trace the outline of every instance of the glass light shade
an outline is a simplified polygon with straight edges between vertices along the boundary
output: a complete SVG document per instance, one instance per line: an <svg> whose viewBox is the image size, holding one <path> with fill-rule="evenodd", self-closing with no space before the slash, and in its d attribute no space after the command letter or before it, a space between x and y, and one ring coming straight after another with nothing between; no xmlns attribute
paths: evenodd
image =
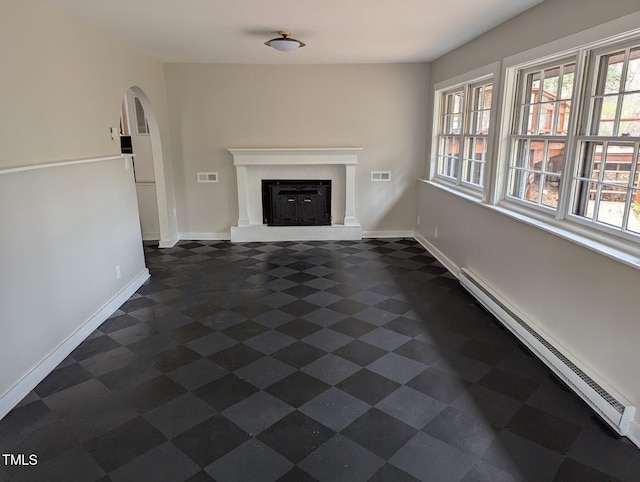
<svg viewBox="0 0 640 482"><path fill-rule="evenodd" d="M265 42L265 45L272 47L277 50L285 52L288 52L304 46L306 45L301 41L284 36L281 38L276 38Z"/></svg>

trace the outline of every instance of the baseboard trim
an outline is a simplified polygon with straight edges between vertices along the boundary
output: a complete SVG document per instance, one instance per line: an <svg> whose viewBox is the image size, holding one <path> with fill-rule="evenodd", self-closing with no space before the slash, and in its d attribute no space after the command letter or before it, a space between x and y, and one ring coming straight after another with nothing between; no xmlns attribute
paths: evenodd
<svg viewBox="0 0 640 482"><path fill-rule="evenodd" d="M358 240L362 239L362 229L360 225L341 225L319 226L281 226L252 225L248 226L231 226L231 242L270 242L289 241Z"/></svg>
<svg viewBox="0 0 640 482"><path fill-rule="evenodd" d="M4 417L72 352L76 348L113 313L137 291L150 276L149 270L145 268L141 273L101 308L52 352L4 394L0 398L0 420Z"/></svg>
<svg viewBox="0 0 640 482"><path fill-rule="evenodd" d="M362 238L412 238L415 236L415 232L411 230L405 231L362 231Z"/></svg>
<svg viewBox="0 0 640 482"><path fill-rule="evenodd" d="M455 264L455 263L424 237L417 233L416 232L414 236L417 241L439 261L447 270L457 278L459 278L460 267Z"/></svg>
<svg viewBox="0 0 640 482"><path fill-rule="evenodd" d="M230 232L195 232L179 233L180 240L198 241L200 240L205 241L226 240L230 240L231 238Z"/></svg>
<svg viewBox="0 0 640 482"><path fill-rule="evenodd" d="M630 441L639 448L640 448L640 423L634 421L630 423L629 430L627 436Z"/></svg>
<svg viewBox="0 0 640 482"><path fill-rule="evenodd" d="M160 233L158 232L151 232L147 233L142 233L142 237L143 241L159 241L160 239Z"/></svg>
<svg viewBox="0 0 640 482"><path fill-rule="evenodd" d="M171 248L175 246L180 239L180 233L175 233L170 239L160 240L159 243L159 248Z"/></svg>

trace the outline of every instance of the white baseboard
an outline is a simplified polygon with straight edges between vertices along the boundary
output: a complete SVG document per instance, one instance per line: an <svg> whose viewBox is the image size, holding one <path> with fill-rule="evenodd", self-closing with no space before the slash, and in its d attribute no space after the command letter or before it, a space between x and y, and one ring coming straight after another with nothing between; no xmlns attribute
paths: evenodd
<svg viewBox="0 0 640 482"><path fill-rule="evenodd" d="M412 230L408 230L406 231L362 231L362 238L413 238L416 233Z"/></svg>
<svg viewBox="0 0 640 482"><path fill-rule="evenodd" d="M319 226L278 226L256 225L251 225L247 226L231 226L231 242L268 242L291 241L311 241L334 240L358 240L362 239L362 230L360 225L341 225Z"/></svg>
<svg viewBox="0 0 640 482"><path fill-rule="evenodd" d="M198 241L200 240L204 241L219 240L230 240L231 238L230 232L189 232L185 233L180 233L180 240Z"/></svg>
<svg viewBox="0 0 640 482"><path fill-rule="evenodd" d="M0 420L5 416L48 375L76 348L113 313L137 291L150 276L149 271L145 268L139 275L126 286L45 358L0 398Z"/></svg>
<svg viewBox="0 0 640 482"><path fill-rule="evenodd" d="M175 233L170 239L160 240L159 244L159 248L170 248L175 246L176 244L180 239L180 233Z"/></svg>
<svg viewBox="0 0 640 482"><path fill-rule="evenodd" d="M425 238L416 232L414 238L428 251L450 272L457 278L459 278L460 267L458 266L435 246Z"/></svg>

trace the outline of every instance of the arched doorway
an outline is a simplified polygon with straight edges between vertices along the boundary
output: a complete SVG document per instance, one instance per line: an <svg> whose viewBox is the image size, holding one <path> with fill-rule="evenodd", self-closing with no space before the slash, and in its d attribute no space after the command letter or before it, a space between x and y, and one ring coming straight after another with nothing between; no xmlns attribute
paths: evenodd
<svg viewBox="0 0 640 482"><path fill-rule="evenodd" d="M160 240L160 246L170 245L169 215L168 210L161 139L156 115L149 99L141 88L134 86L127 90L122 104L121 119L121 133L123 137L123 153L127 145L126 139L130 138L130 145L134 155L134 169L136 181L136 188L143 240Z"/></svg>

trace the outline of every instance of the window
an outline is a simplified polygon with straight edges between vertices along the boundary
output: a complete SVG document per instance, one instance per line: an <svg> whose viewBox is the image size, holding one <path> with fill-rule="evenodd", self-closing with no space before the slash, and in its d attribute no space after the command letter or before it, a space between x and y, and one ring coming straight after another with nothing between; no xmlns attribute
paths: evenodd
<svg viewBox="0 0 640 482"><path fill-rule="evenodd" d="M493 85L491 80L486 80L465 84L439 93L440 105L438 123L436 177L455 184L481 190L484 184L485 169L488 146L488 136Z"/></svg>
<svg viewBox="0 0 640 482"><path fill-rule="evenodd" d="M563 58L534 62L522 67L509 69L513 107L511 117L503 197L508 208L516 209L516 205L553 216L556 221L590 228L584 234L592 238L599 232L614 234L619 238L638 241L640 229L640 38L632 41L593 48L582 48ZM599 241L608 242L602 236Z"/></svg>
<svg viewBox="0 0 640 482"><path fill-rule="evenodd" d="M515 115L511 138L511 152L508 173L507 197L552 210L557 209L560 191L560 186L570 124L576 65L575 59L567 59L551 64L522 70L518 73Z"/></svg>
<svg viewBox="0 0 640 482"><path fill-rule="evenodd" d="M639 161L640 139L640 45L594 52L589 65L591 85L587 99L581 134L577 140L577 168L572 182L573 194L571 213L581 220L627 234L640 234L640 168Z"/></svg>

